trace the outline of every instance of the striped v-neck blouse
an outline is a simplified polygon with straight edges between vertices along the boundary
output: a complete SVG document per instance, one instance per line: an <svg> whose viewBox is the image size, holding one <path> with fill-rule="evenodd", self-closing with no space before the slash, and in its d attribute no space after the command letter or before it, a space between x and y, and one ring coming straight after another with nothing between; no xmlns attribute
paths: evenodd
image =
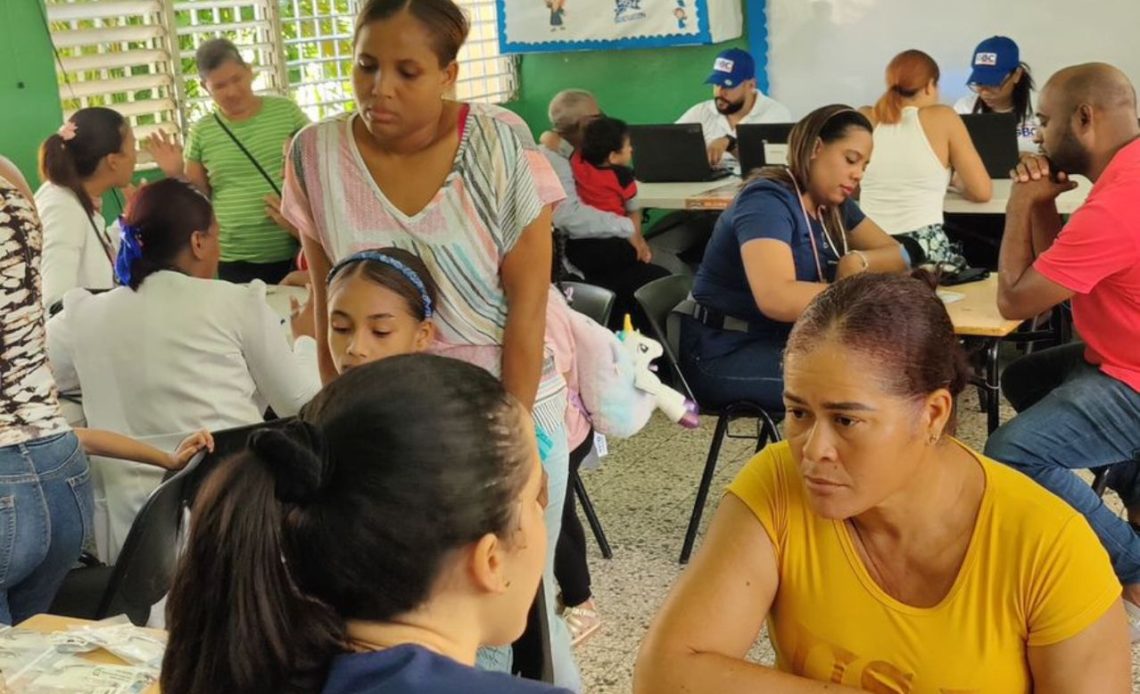
<svg viewBox="0 0 1140 694"><path fill-rule="evenodd" d="M440 288L439 309L435 319L441 343L497 375L508 306L499 273L504 258L515 245L524 229L539 216L543 206L562 199L563 193L556 175L532 143L524 144L515 133L507 111L501 117L491 108L464 109L460 142L450 173L424 209L409 217L388 200L370 175L351 132L356 114L346 114L311 125L300 132L294 142L284 195L284 212L302 233L318 240L332 262L362 249L390 246L402 247L422 258Z"/></svg>

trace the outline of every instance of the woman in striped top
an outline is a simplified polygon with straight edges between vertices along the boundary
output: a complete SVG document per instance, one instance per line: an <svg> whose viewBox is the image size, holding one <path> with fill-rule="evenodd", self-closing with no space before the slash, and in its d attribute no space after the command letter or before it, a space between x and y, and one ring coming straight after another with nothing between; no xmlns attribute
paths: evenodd
<svg viewBox="0 0 1140 694"><path fill-rule="evenodd" d="M563 196L555 175L533 144L524 145L504 118L493 112L444 98L457 78L456 55L467 35L468 24L461 10L450 0L372 0L363 6L356 25L353 77L357 112L320 122L298 133L287 169L283 211L299 229L311 272L322 375L327 382L336 376L328 350L326 276L332 265L355 251L389 245L409 250L421 258L439 285L440 303L433 320L439 332L435 351L474 363L501 377L505 387L529 408L552 444L544 461L550 480L547 525L551 537L546 586L553 586L552 566L567 475L564 382L544 348L545 313L551 260L551 205ZM575 689L580 687L564 625L551 614L556 684Z"/></svg>
<svg viewBox="0 0 1140 694"><path fill-rule="evenodd" d="M257 278L275 285L291 271L297 250L296 231L279 214L284 146L309 120L296 104L286 97L256 95L253 90L254 72L231 41L221 38L203 42L195 54L202 84L218 108L198 121L191 128L185 152L162 133L152 136L145 145L168 177L185 179L210 197L220 225L222 256L218 272L221 279L243 284Z"/></svg>

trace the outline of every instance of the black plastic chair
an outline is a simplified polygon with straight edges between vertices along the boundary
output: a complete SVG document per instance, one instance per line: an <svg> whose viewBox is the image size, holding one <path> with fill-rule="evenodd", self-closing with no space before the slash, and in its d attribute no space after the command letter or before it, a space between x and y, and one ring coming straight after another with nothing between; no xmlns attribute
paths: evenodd
<svg viewBox="0 0 1140 694"><path fill-rule="evenodd" d="M134 625L146 625L152 607L170 591L177 563L187 485L206 456L200 452L181 470L166 480L151 493L132 524L115 565L91 564L70 571L47 612L58 615L96 620L125 613Z"/></svg>
<svg viewBox="0 0 1140 694"><path fill-rule="evenodd" d="M192 507L198 491L205 480L218 466L224 460L245 450L250 434L259 429L280 427L292 421L295 417L287 417L211 432L215 445L214 451L205 454L200 463L191 471L188 467L185 471L189 472L184 489L183 502L187 509Z"/></svg>
<svg viewBox="0 0 1140 694"><path fill-rule="evenodd" d="M102 564L95 557L85 554L80 560L83 566L70 571L49 610L50 614L97 620L124 613L137 625L145 625L151 608L169 591L177 561L183 511L190 508L202 483L221 461L245 448L250 433L257 429L284 425L290 419L278 419L214 432L215 451L198 453L182 470L169 473L146 501L133 522L115 565Z"/></svg>
<svg viewBox="0 0 1140 694"><path fill-rule="evenodd" d="M563 281L558 284L562 289L569 305L576 311L589 317L604 327L608 324L616 298L615 294L611 290L594 285L575 281Z"/></svg>
<svg viewBox="0 0 1140 694"><path fill-rule="evenodd" d="M718 457L725 438L754 438L729 434L728 429L732 420L745 418L757 420L756 452L767 443L781 440L775 418L760 405L749 401L735 401L716 408L707 407L697 399L684 376L677 356L679 352L679 329L669 327L669 317L674 308L689 296L694 280L689 276L673 275L646 284L635 292L635 298L647 317L655 337L662 345L665 359L675 380L674 385L681 387L691 400L698 403L701 414L717 416L716 426L699 485L695 502L686 533L679 561L684 565L690 558L716 467Z"/></svg>
<svg viewBox="0 0 1140 694"><path fill-rule="evenodd" d="M1140 452L1130 460L1120 461L1120 462L1090 469L1094 477L1090 485L1098 497L1102 497L1107 490L1108 486L1108 476L1113 468L1123 465L1136 465L1140 464Z"/></svg>
<svg viewBox="0 0 1140 694"><path fill-rule="evenodd" d="M567 296L568 303L574 310L587 316L602 326L607 326L615 300L615 294L608 289L580 282L565 281L558 284ZM611 559L613 555L612 550L598 516L581 478L577 471L573 471L570 481L604 558Z"/></svg>

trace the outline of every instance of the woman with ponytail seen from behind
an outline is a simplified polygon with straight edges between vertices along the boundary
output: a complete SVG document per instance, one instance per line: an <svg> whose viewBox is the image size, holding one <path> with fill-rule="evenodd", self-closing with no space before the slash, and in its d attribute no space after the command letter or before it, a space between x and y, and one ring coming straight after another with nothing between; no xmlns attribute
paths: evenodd
<svg viewBox="0 0 1140 694"><path fill-rule="evenodd" d="M254 433L247 452L223 463L204 484L193 509L192 530L167 605L170 636L160 684L165 694L212 692L323 692L327 694L431 694L449 692L516 694L567 691L472 668L478 645L511 643L522 631L543 570L547 540L543 519L547 490L529 412L484 369L456 360L419 354L392 357L348 370L315 397L300 419L280 429Z"/></svg>
<svg viewBox="0 0 1140 694"><path fill-rule="evenodd" d="M139 189L122 220L122 247L116 264L121 287L95 296L79 288L65 295L63 312L48 322L48 351L58 386L66 390L81 387L88 426L134 437L181 436L203 428L211 431L261 422L267 405L282 417L294 414L320 389L312 338L296 339L292 350L277 315L265 301L265 284L237 285L215 279L219 255L217 224L209 201L185 182L165 179ZM136 513L162 476L161 469L119 464L100 472L110 514L107 545L109 557L115 556Z"/></svg>
<svg viewBox="0 0 1140 694"><path fill-rule="evenodd" d="M117 246L116 232L109 231L99 210L103 195L116 188L127 188L131 183L137 159L135 138L126 119L115 110L99 107L83 108L73 114L62 127L43 142L40 149L40 174L44 182L35 195L35 201L44 226L44 244L42 268L44 303L50 307L72 288L107 289L115 286L114 263Z"/></svg>
<svg viewBox="0 0 1140 694"><path fill-rule="evenodd" d="M964 261L943 230L943 209L946 192L954 172L965 199L978 202L988 201L992 194L992 182L961 118L952 108L939 103L939 67L932 57L919 50L907 50L894 57L886 70L887 90L873 107L864 107L861 111L874 125L874 155L861 186L860 207L888 233L899 238L911 238L921 250L921 257L910 257L912 264L937 264L964 265Z"/></svg>

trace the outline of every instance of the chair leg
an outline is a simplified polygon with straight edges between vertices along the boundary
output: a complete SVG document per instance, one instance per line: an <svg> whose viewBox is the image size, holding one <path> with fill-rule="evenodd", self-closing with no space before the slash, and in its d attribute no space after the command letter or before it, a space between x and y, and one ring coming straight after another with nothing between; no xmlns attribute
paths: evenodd
<svg viewBox="0 0 1140 694"><path fill-rule="evenodd" d="M764 437L764 444L780 442L781 437L778 429L774 421L769 417L766 416L761 418L762 424L762 433Z"/></svg>
<svg viewBox="0 0 1140 694"><path fill-rule="evenodd" d="M679 563L684 564L690 559L701 518L713 477L721 446L727 432L730 416L722 413L718 418L713 438L703 472L681 553Z"/></svg>
<svg viewBox="0 0 1140 694"><path fill-rule="evenodd" d="M1107 476L1111 466L1105 466L1092 469L1094 476L1091 486L1094 492L1099 497L1103 497L1107 487Z"/></svg>
<svg viewBox="0 0 1140 694"><path fill-rule="evenodd" d="M571 480L576 494L603 556L607 560L612 559L613 553L593 505L578 471L573 471Z"/></svg>

